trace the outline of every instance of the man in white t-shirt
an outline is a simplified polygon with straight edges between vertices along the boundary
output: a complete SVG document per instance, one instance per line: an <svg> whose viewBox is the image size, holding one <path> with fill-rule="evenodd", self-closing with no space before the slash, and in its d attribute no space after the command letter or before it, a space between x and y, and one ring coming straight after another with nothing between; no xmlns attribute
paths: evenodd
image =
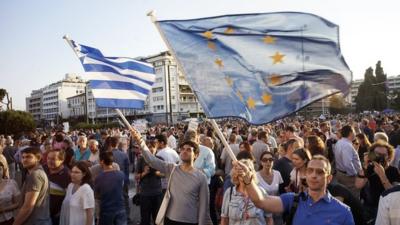
<svg viewBox="0 0 400 225"><path fill-rule="evenodd" d="M168 142L168 147L173 148L171 149L177 150L177 142L175 137L174 136L174 128L171 128L167 133L168 139L167 144Z"/></svg>
<svg viewBox="0 0 400 225"><path fill-rule="evenodd" d="M157 151L156 156L161 158L165 161L167 162L179 164L180 158L177 152L174 150L167 146L167 137L164 135L160 134L155 136L156 144ZM162 178L161 180L163 192L165 192L165 191L167 187L168 181L166 178Z"/></svg>

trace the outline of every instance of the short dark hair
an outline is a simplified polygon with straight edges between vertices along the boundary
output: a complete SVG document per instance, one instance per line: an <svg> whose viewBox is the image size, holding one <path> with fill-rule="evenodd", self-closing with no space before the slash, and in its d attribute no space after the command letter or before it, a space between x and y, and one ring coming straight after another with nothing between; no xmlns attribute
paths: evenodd
<svg viewBox="0 0 400 225"><path fill-rule="evenodd" d="M307 162L311 160L311 154L309 150L305 148L300 148L293 151L293 154L296 154L298 156L307 163Z"/></svg>
<svg viewBox="0 0 400 225"><path fill-rule="evenodd" d="M162 134L159 134L155 136L155 139L159 142L164 142L162 143L167 144L168 143L167 138L166 136Z"/></svg>
<svg viewBox="0 0 400 225"><path fill-rule="evenodd" d="M240 151L237 155L236 157L238 161L242 159L249 159L254 162L255 162L255 158L253 154L249 151Z"/></svg>
<svg viewBox="0 0 400 225"><path fill-rule="evenodd" d="M294 126L290 125L289 125L287 126L286 126L284 130L287 131L292 132L292 133L296 131L294 130L296 130Z"/></svg>
<svg viewBox="0 0 400 225"><path fill-rule="evenodd" d="M103 161L104 164L108 166L112 165L112 164L114 161L114 157L112 152L108 152L104 151L105 152L101 152L99 156L100 161Z"/></svg>
<svg viewBox="0 0 400 225"><path fill-rule="evenodd" d="M107 146L110 146L114 148L118 146L119 140L117 137L113 136L111 137L107 137L106 141L105 141Z"/></svg>
<svg viewBox="0 0 400 225"><path fill-rule="evenodd" d="M185 145L189 145L189 146L193 147L193 150L196 155L199 153L199 148L198 144L192 141L186 141L182 142L179 146L179 148L181 148Z"/></svg>
<svg viewBox="0 0 400 225"><path fill-rule="evenodd" d="M268 135L267 137L267 132L266 131L263 131L259 132L257 137L259 140L262 139L267 139Z"/></svg>
<svg viewBox="0 0 400 225"><path fill-rule="evenodd" d="M33 154L37 159L41 159L41 151L39 147L29 146L31 147L28 147L26 148L21 151L21 155L25 153L26 154Z"/></svg>
<svg viewBox="0 0 400 225"><path fill-rule="evenodd" d="M348 125L344 125L346 126L343 126L340 132L342 137L346 137L345 138L349 137L351 133L354 133L354 128L353 130L352 126Z"/></svg>
<svg viewBox="0 0 400 225"><path fill-rule="evenodd" d="M90 185L91 187L92 185L92 176L89 167L88 163L85 161L79 161L75 163L73 167L77 167L84 175L81 182L81 185L85 184L85 183Z"/></svg>

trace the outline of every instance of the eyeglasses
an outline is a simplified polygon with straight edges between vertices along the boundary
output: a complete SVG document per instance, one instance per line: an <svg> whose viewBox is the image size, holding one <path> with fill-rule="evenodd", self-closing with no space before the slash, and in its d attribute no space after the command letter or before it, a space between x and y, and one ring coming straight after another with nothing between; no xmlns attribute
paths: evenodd
<svg viewBox="0 0 400 225"><path fill-rule="evenodd" d="M272 158L262 158L261 161L264 162L273 162L274 159Z"/></svg>

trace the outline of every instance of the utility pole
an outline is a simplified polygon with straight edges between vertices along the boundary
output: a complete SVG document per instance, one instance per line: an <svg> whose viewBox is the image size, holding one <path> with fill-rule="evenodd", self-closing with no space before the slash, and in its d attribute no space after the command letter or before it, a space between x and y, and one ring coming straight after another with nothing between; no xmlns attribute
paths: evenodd
<svg viewBox="0 0 400 225"><path fill-rule="evenodd" d="M173 125L172 110L172 105L171 92L171 88L170 71L170 65L171 61L169 61L167 67L168 83L168 92L169 108L170 122L171 126Z"/></svg>

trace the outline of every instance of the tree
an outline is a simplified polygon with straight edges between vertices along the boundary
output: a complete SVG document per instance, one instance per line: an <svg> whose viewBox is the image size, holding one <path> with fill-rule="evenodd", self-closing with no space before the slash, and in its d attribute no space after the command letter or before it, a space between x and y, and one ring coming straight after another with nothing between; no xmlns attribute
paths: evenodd
<svg viewBox="0 0 400 225"><path fill-rule="evenodd" d="M376 80L373 74L373 70L370 66L366 71L364 77L364 82L359 86L358 93L355 99L356 105L356 110L357 112L361 112L367 110L373 110L374 104L374 96L375 96L374 92L374 88L373 84L375 84Z"/></svg>
<svg viewBox="0 0 400 225"><path fill-rule="evenodd" d="M387 94L388 94L387 81L387 77L383 70L382 66L381 65L381 61L378 61L376 65L375 71L376 79L376 83L374 86L375 90L374 109L378 111L381 111L388 107Z"/></svg>
<svg viewBox="0 0 400 225"><path fill-rule="evenodd" d="M374 75L374 71L370 66L366 71L364 77L364 82L360 85L358 90L358 94L355 99L356 103L356 111L359 112L366 111L364 110L371 111L375 110L377 111L381 111L388 107L388 101L387 97L388 93L387 82L387 76L384 72L383 68L381 65L381 61L378 61L375 68L375 77Z"/></svg>
<svg viewBox="0 0 400 225"><path fill-rule="evenodd" d="M35 123L32 115L29 113L22 111L7 110L7 111L0 112L0 134L19 134L23 132L27 132L32 131L35 129Z"/></svg>
<svg viewBox="0 0 400 225"><path fill-rule="evenodd" d="M336 114L345 114L347 111L346 107L346 103L342 95L340 94L336 94L328 98L329 102L329 109L330 113L335 115Z"/></svg>

